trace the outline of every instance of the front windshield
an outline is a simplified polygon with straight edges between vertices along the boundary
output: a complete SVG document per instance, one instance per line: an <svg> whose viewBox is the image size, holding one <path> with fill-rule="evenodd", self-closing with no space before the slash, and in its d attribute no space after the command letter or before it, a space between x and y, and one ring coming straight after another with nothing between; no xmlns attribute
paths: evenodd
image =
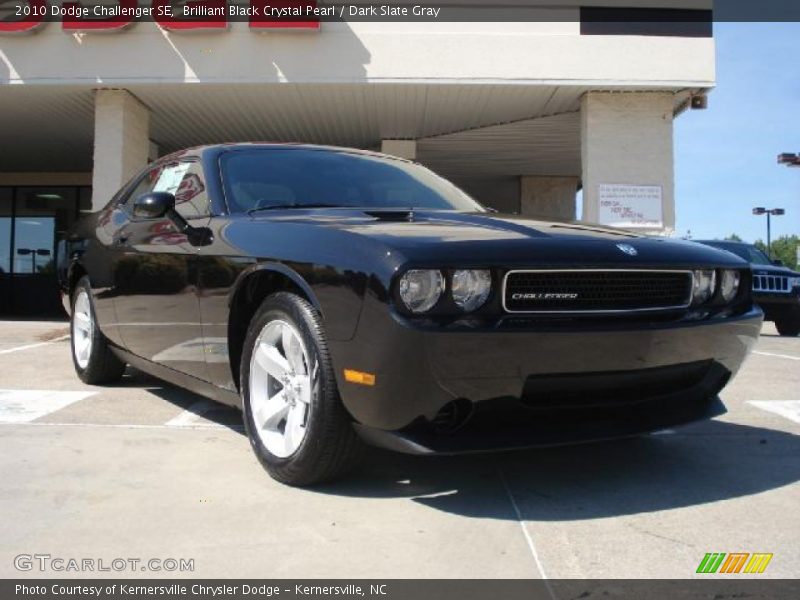
<svg viewBox="0 0 800 600"><path fill-rule="evenodd" d="M227 152L220 158L226 198L231 212L312 206L354 207L372 209L398 208L403 209L412 208L466 211L486 211L480 205L451 183L419 165L403 161L342 151L301 148L266 148Z"/></svg>
<svg viewBox="0 0 800 600"><path fill-rule="evenodd" d="M769 265L773 264L771 260L761 251L754 247L748 247L749 256L748 261L754 264L765 265Z"/></svg>
<svg viewBox="0 0 800 600"><path fill-rule="evenodd" d="M772 263L766 255L756 247L743 245L718 243L713 246L726 250L735 254L750 263L761 265L771 265Z"/></svg>

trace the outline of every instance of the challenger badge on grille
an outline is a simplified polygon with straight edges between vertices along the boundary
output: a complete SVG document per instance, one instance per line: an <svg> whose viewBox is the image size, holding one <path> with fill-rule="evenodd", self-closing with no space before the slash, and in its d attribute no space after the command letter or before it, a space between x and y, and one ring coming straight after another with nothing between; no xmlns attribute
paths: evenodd
<svg viewBox="0 0 800 600"><path fill-rule="evenodd" d="M516 293L512 294L512 300L570 300L579 298L579 294L575 293Z"/></svg>
<svg viewBox="0 0 800 600"><path fill-rule="evenodd" d="M674 310L687 307L690 302L693 281L691 273L686 271L577 269L573 270L519 270L509 271L504 279L503 300L505 310L509 312L591 312L619 312L649 310Z"/></svg>

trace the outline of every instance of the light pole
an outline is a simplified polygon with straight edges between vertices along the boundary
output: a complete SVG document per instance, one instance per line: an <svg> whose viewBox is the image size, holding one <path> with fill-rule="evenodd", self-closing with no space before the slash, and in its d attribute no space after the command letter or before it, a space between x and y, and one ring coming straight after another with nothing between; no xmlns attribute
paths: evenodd
<svg viewBox="0 0 800 600"><path fill-rule="evenodd" d="M777 160L778 164L783 164L789 167L800 167L800 153L782 153L778 155ZM800 265L800 244L796 249L797 261Z"/></svg>
<svg viewBox="0 0 800 600"><path fill-rule="evenodd" d="M35 250L27 248L17 248L17 254L21 256L31 256L32 262L32 273L35 273L36 269L36 255Z"/></svg>
<svg viewBox="0 0 800 600"><path fill-rule="evenodd" d="M51 254L50 250L46 249L39 249L21 248L17 248L17 254L23 256L31 255L32 263L32 274L37 274L36 265L36 256L50 256Z"/></svg>
<svg viewBox="0 0 800 600"><path fill-rule="evenodd" d="M785 215L785 209L779 208L767 209L763 207L755 207L752 211L754 215L767 215L767 253L769 258L772 259L771 252L771 215L780 216Z"/></svg>

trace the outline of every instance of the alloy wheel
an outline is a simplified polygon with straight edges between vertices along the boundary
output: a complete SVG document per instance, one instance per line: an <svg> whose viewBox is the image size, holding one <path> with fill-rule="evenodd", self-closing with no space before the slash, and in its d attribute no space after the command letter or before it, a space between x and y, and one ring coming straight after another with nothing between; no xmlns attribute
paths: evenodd
<svg viewBox="0 0 800 600"><path fill-rule="evenodd" d="M72 343L75 359L78 365L82 369L86 369L89 363L92 349L92 342L94 330L94 326L90 300L87 290L80 290L77 296L74 305L72 323Z"/></svg>
<svg viewBox="0 0 800 600"><path fill-rule="evenodd" d="M258 436L268 451L279 458L287 458L297 451L306 435L311 408L313 378L307 349L297 329L286 321L274 320L266 324L257 338L250 363L249 390L250 409Z"/></svg>

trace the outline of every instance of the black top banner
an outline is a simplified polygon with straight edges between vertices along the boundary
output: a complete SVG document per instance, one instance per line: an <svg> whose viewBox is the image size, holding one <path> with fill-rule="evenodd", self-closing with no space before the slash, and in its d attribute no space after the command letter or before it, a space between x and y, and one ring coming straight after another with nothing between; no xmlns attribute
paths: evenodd
<svg viewBox="0 0 800 600"><path fill-rule="evenodd" d="M314 23L329 22L385 22L389 23L440 22L576 22L598 26L585 28L587 34L663 35L663 29L653 25L668 23L683 23L678 33L666 34L702 36L710 35L709 22L800 22L800 2L793 0L502 0L494 2L483 0L446 0L430 1L398 0L383 2L356 0L345 2L328 0L0 0L0 22L5 23L24 20L81 22L104 21L128 22L133 21L195 21L223 23L236 22Z"/></svg>

